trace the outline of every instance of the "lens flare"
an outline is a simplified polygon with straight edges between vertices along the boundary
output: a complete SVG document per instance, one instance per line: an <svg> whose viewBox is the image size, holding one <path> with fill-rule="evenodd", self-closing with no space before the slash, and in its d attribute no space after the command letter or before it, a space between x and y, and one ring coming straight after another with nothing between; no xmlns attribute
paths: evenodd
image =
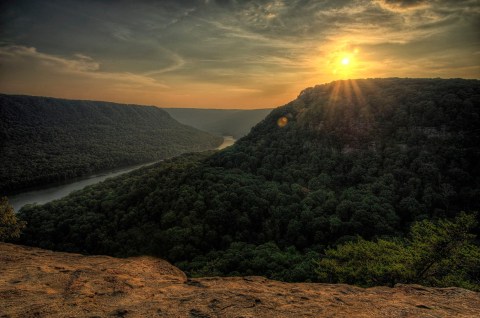
<svg viewBox="0 0 480 318"><path fill-rule="evenodd" d="M288 118L284 116L280 117L277 121L277 125L281 128L285 127L288 123Z"/></svg>

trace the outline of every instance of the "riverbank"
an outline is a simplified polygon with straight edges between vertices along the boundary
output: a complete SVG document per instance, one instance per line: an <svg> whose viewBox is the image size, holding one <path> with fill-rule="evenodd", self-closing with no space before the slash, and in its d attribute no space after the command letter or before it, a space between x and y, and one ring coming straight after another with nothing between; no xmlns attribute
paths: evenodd
<svg viewBox="0 0 480 318"><path fill-rule="evenodd" d="M112 178L145 166L151 165L159 161L152 162L131 166L99 173L85 177L77 178L66 182L28 190L20 193L9 196L9 202L17 212L24 206L28 204L44 204L64 197L74 191L79 190L87 186L101 182L108 178ZM234 144L236 140L231 136L223 136L224 140L222 144L215 149L219 150L223 149Z"/></svg>

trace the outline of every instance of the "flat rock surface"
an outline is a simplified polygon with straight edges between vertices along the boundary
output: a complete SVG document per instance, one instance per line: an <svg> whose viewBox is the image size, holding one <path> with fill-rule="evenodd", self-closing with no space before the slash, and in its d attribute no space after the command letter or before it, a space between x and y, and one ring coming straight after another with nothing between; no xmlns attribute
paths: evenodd
<svg viewBox="0 0 480 318"><path fill-rule="evenodd" d="M0 243L0 317L189 317L193 318L224 317L393 317L480 317L480 294L460 288L432 288L415 285L401 285L394 288L378 287L366 289L348 285L305 283L285 283L258 277L208 278L188 279L182 271L163 260L150 257L140 257L121 259L104 256L89 256L56 252L10 244Z"/></svg>

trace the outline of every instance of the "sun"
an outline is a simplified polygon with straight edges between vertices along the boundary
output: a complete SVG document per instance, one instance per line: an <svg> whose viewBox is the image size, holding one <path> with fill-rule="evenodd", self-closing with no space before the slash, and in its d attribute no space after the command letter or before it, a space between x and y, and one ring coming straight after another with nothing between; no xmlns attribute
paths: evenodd
<svg viewBox="0 0 480 318"><path fill-rule="evenodd" d="M344 79L356 77L359 71L360 67L365 64L360 63L361 56L360 52L360 48L350 45L346 47L344 46L334 49L333 48L327 56L328 57L327 62L323 64L325 68L329 68L331 71L331 75L333 79Z"/></svg>

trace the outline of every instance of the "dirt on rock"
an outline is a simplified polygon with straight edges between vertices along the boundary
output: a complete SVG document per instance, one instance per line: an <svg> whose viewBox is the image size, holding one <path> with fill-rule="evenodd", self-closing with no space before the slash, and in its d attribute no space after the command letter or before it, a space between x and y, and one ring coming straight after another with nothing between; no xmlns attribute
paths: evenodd
<svg viewBox="0 0 480 318"><path fill-rule="evenodd" d="M394 288L385 287L363 288L339 284L297 283L285 283L266 279L262 277L217 277L188 279L182 271L163 260L151 257L139 257L122 259L105 256L88 256L57 252L10 244L0 243L0 317L187 317L191 318L242 317L398 317L480 317L480 293L458 288L432 288L415 285L401 285Z"/></svg>

